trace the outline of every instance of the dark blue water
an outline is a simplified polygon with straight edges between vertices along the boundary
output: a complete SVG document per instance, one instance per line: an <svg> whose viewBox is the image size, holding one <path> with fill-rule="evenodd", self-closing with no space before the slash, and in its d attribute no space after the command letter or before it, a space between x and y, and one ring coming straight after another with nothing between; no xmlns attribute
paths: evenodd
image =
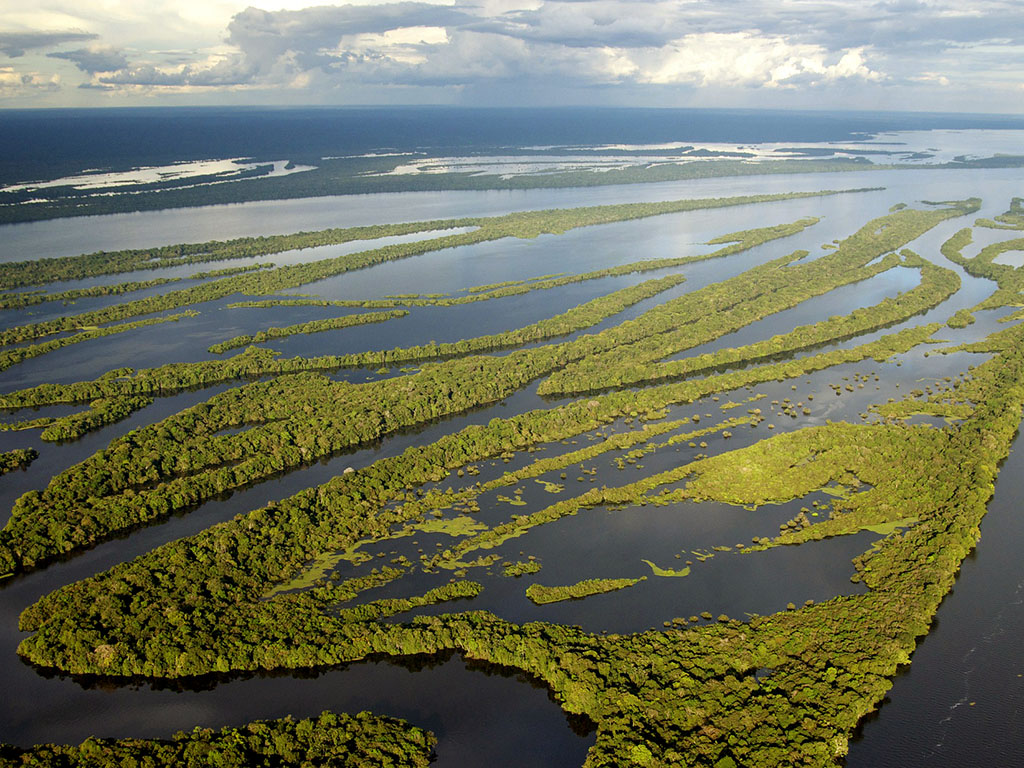
<svg viewBox="0 0 1024 768"><path fill-rule="evenodd" d="M243 157L271 160L287 157L295 162L388 149L396 151L457 149L462 152L513 147L683 141L760 142L845 140L883 131L942 128L950 129L1023 127L1024 119L1018 116L861 112L808 112L699 109L572 108L503 108L399 107L277 109L261 107L190 108L186 107L0 111L0 183L51 178L92 168L119 169L197 159Z"/></svg>

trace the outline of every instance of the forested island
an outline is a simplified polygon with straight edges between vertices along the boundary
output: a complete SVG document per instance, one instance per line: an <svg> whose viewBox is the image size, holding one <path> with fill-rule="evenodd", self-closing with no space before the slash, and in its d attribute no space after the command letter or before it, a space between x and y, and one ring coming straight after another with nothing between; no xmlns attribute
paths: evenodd
<svg viewBox="0 0 1024 768"><path fill-rule="evenodd" d="M855 730L880 704L932 622L977 540L1001 461L1008 456L1024 407L1024 272L1004 259L1023 250L1021 198L890 202L882 188L858 188L533 210L110 251L0 264L0 369L7 375L83 348L100 357L99 376L61 368L48 380L2 391L3 481L31 475L0 534L0 583L19 584L235 498L260 500L102 570L44 591L20 612L18 655L35 670L113 686L207 684L263 674L312 674L344 665L458 657L530 679L591 733L585 766L835 766L846 756ZM197 728L160 739L93 737L82 744L0 745L1 765L273 765L424 766L446 749L443 734L383 709ZM356 275L554 244L672 220L685 228L699 215L717 231L669 252L617 252L612 262L530 271L476 284L461 261L446 293L393 293L384 281L375 295L354 298L337 288ZM789 599L732 615L712 602L684 613L674 605L703 575L830 543L854 548L838 566L842 588L809 600L794 586ZM162 365L135 368L115 344L138 337L189 341ZM820 246L827 202L868 197L873 210ZM615 524L634 514L643 548L615 557ZM274 494L270 485L314 470L323 480ZM702 534L695 515L730 517L735 521ZM280 265L234 261L299 255ZM523 323L488 324L505 313Z"/></svg>

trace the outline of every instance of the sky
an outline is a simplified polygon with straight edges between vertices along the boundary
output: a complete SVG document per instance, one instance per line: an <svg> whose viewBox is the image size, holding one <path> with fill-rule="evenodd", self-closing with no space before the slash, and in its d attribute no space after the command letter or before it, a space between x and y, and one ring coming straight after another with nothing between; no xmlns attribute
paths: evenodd
<svg viewBox="0 0 1024 768"><path fill-rule="evenodd" d="M383 2L362 0L341 4L311 5L308 0L272 0L258 7L227 0L0 0L0 108L202 105L285 105L444 104L475 106L577 105L885 110L999 113L1024 113L1024 4L1019 0L599 0L463 0Z"/></svg>

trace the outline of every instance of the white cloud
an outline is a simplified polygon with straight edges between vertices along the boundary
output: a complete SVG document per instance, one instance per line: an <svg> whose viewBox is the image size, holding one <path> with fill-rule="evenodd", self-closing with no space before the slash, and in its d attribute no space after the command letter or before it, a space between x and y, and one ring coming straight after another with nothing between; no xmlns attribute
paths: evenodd
<svg viewBox="0 0 1024 768"><path fill-rule="evenodd" d="M637 78L642 82L657 84L690 83L697 85L757 86L784 81L807 71L814 56L821 54L820 50L809 46L793 46L780 39L766 39L747 33L725 34L708 33L688 36L659 49L652 49L637 56L640 73Z"/></svg>
<svg viewBox="0 0 1024 768"><path fill-rule="evenodd" d="M622 14L621 3L604 0L582 3L546 3L540 13L520 10L485 18L471 6L446 7L414 2L367 6L316 7L295 11L271 12L250 8L236 15L229 26L229 42L237 47L241 64L235 69L251 74L250 85L278 85L290 87L358 82L465 85L481 81L554 77L581 85L634 84L670 84L763 86L824 83L841 79L879 80L882 76L867 66L863 49L830 52L821 45L788 42L783 36L768 37L751 31L727 33L694 33L666 40L667 31L682 18L677 2L644 4L658 12L654 16ZM199 84L199 68L191 67L174 84ZM147 70L123 79L154 81Z"/></svg>
<svg viewBox="0 0 1024 768"><path fill-rule="evenodd" d="M837 0L464 0L383 2L363 0L337 5L308 6L308 0L276 0L259 9L234 0L75 0L47 0L46 6L0 10L0 48L11 56L25 53L26 70L88 87L133 93L247 91L271 100L276 91L306 92L315 103L347 90L394 86L435 92L487 94L489 86L515 87L527 103L531 90L574 89L615 99L652 91L742 94L768 88L779 94L841 90L844 107L853 88L864 94L895 88L974 89L976 94L1018 92L1014 79L1024 67L1024 17L1014 0L896 0L871 4Z"/></svg>
<svg viewBox="0 0 1024 768"><path fill-rule="evenodd" d="M42 91L54 91L60 88L60 75L48 75L35 72L20 72L11 67L0 67L0 95L7 96L15 96L36 93Z"/></svg>
<svg viewBox="0 0 1024 768"><path fill-rule="evenodd" d="M933 83L943 87L949 86L951 82L948 77L940 73L932 72L923 72L913 79L918 82L929 83Z"/></svg>

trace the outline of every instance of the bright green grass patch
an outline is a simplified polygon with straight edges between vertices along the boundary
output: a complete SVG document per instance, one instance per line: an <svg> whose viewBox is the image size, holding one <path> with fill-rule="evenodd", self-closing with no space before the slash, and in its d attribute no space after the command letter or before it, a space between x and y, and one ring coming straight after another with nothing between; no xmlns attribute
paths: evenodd
<svg viewBox="0 0 1024 768"><path fill-rule="evenodd" d="M585 580L569 586L557 586L549 587L538 584L531 584L526 591L526 595L530 600L539 605L573 599L579 599L598 594L606 593L630 587L646 579L646 576L635 579L593 579Z"/></svg>
<svg viewBox="0 0 1024 768"><path fill-rule="evenodd" d="M864 525L860 526L860 530L867 531L886 536L890 535L899 529L909 527L918 523L919 519L916 517L908 517L899 520L895 520L885 523L870 525Z"/></svg>
<svg viewBox="0 0 1024 768"><path fill-rule="evenodd" d="M939 416L948 419L964 419L970 417L975 410L971 405L959 403L925 402L913 400L902 401L878 405L870 408L880 415L889 418L904 419L917 415Z"/></svg>
<svg viewBox="0 0 1024 768"><path fill-rule="evenodd" d="M538 573L542 567L540 563L534 560L530 561L520 561L507 566L503 570L503 575L507 577L518 577L524 575Z"/></svg>
<svg viewBox="0 0 1024 768"><path fill-rule="evenodd" d="M690 567L685 567L677 570L662 568L651 561L643 558L642 562L646 563L651 568L653 575L661 577L684 577L690 575Z"/></svg>
<svg viewBox="0 0 1024 768"><path fill-rule="evenodd" d="M526 502L519 496L509 497L505 495L499 495L495 498L499 501L507 503L513 506L525 506Z"/></svg>
<svg viewBox="0 0 1024 768"><path fill-rule="evenodd" d="M541 484L546 492L554 494L561 493L565 488L564 484L548 481L541 479L535 479L535 482Z"/></svg>
<svg viewBox="0 0 1024 768"><path fill-rule="evenodd" d="M468 536L487 529L486 525L468 516L459 516L452 518L445 518L431 519L411 526L411 530L417 530L427 533L440 533L453 537Z"/></svg>

